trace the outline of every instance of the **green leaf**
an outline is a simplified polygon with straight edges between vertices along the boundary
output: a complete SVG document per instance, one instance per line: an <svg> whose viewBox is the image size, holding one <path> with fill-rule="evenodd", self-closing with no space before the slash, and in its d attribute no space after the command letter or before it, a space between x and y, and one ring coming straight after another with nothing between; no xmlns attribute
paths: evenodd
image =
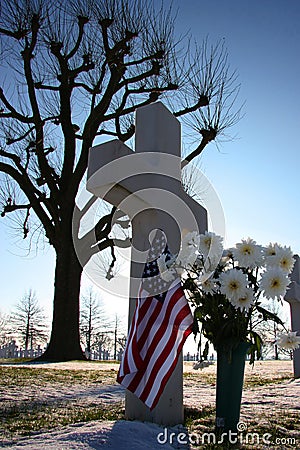
<svg viewBox="0 0 300 450"><path fill-rule="evenodd" d="M280 325L284 326L284 322L274 313L258 305L257 304L256 308L258 312L262 314L263 318L263 320L271 320Z"/></svg>
<svg viewBox="0 0 300 450"><path fill-rule="evenodd" d="M194 314L194 317L192 331L195 337L196 337L196 336L199 332L199 327L197 318Z"/></svg>
<svg viewBox="0 0 300 450"><path fill-rule="evenodd" d="M206 342L203 353L202 354L203 359L206 360L208 359L209 347L209 341L206 341Z"/></svg>
<svg viewBox="0 0 300 450"><path fill-rule="evenodd" d="M254 364L255 358L255 353L258 360L259 359L260 359L262 355L261 348L262 350L262 345L263 343L261 338L258 333L254 332L256 331L251 330L249 333L250 337L252 338L251 342L252 342L249 352L251 356L250 359L250 364Z"/></svg>

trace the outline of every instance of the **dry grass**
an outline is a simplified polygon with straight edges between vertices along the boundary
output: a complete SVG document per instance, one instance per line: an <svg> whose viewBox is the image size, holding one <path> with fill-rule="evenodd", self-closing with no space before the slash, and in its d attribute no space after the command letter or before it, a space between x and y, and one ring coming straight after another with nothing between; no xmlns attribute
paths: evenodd
<svg viewBox="0 0 300 450"><path fill-rule="evenodd" d="M124 418L124 403L122 393L115 382L118 364L94 363L80 363L74 362L57 364L0 366L0 396L2 400L0 407L0 425L2 438L7 439L60 427L65 425L96 420L118 420ZM300 384L292 381L292 366L290 361L268 362L257 362L253 369L246 363L245 384L241 414L241 420L247 424L247 430L252 433L257 433L261 436L265 433L270 433L273 444L268 446L258 443L254 445L243 443L233 447L243 449L290 449L299 448L300 442L299 408ZM215 410L214 401L215 397L216 365L211 366L201 372L192 370L192 363L185 363L184 387L186 410L186 424L190 433L200 436L214 431ZM224 444L217 446L207 444L198 446L203 449L227 448ZM284 439L284 444L276 444L276 439ZM289 443L293 437L299 445ZM116 391L116 397L110 397L110 393Z"/></svg>

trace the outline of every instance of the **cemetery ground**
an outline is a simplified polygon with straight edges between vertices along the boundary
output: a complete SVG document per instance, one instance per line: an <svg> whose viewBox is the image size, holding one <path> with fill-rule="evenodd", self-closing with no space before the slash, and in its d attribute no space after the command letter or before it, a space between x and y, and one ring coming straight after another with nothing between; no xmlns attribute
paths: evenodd
<svg viewBox="0 0 300 450"><path fill-rule="evenodd" d="M162 433L164 429L153 424L124 421L124 389L116 383L118 364L113 362L102 362L36 363L21 363L7 364L7 360L0 365L0 424L1 432L0 447L20 449L100 449L104 448L136 450L141 449L203 448L208 449L218 448L225 449L226 445L214 445L206 440L202 444L202 435L214 432L216 364L199 371L194 370L191 363L184 363L184 387L185 427L180 429L174 427L156 441L158 433ZM300 425L299 420L300 402L300 379L294 380L293 375L292 361L256 361L253 369L247 361L241 413L241 420L247 428L243 433L257 433L261 438L266 432L272 436L268 438L273 444L248 440L229 448L254 449L294 449L300 447ZM179 432L188 432L189 445L179 443L176 439ZM172 430L176 434L171 436Z"/></svg>

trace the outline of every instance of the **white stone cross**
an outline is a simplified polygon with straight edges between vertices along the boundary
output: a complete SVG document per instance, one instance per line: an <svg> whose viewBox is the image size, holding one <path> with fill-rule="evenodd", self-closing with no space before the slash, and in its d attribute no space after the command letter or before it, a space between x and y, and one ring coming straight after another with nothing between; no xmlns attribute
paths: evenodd
<svg viewBox="0 0 300 450"><path fill-rule="evenodd" d="M87 189L97 197L103 198L128 215L132 224L132 240L130 286L129 321L132 317L150 242L151 231L161 229L165 233L171 254L179 251L183 231L196 231L203 234L207 227L207 211L188 195L184 190L181 183L181 136L180 123L160 101L136 110L135 152L118 139L97 146L90 149L88 166ZM183 388L182 355L156 407L151 412L132 392L126 391L126 419L149 421L165 425L174 425L183 422Z"/></svg>
<svg viewBox="0 0 300 450"><path fill-rule="evenodd" d="M291 322L292 330L300 332L300 260L298 255L294 255L295 263L293 270L290 277L291 278L291 282L284 298L290 305L291 317ZM300 348L294 351L293 361L294 369L294 378L300 378Z"/></svg>

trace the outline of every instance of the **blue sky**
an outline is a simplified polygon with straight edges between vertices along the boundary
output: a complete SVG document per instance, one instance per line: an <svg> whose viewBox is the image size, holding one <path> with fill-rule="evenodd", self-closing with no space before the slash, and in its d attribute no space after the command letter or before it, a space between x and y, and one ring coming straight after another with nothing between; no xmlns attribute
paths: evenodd
<svg viewBox="0 0 300 450"><path fill-rule="evenodd" d="M221 143L218 148L212 143L204 150L200 167L213 185L221 200L226 218L227 246L231 245L250 235L262 245L274 241L291 246L295 253L300 253L300 209L298 203L300 159L300 149L298 132L300 123L299 103L300 99L300 26L300 2L296 0L224 0L196 1L174 1L174 7L179 6L178 30L183 31L189 28L193 36L200 41L207 36L212 43L223 37L229 52L231 68L237 70L241 84L240 99L245 100L244 115L238 125L232 130L233 140ZM53 291L54 252L47 248L37 256L21 257L22 251L15 246L2 219L0 223L1 267L1 290L0 311L8 311L31 286L37 293L38 298L50 313Z"/></svg>

